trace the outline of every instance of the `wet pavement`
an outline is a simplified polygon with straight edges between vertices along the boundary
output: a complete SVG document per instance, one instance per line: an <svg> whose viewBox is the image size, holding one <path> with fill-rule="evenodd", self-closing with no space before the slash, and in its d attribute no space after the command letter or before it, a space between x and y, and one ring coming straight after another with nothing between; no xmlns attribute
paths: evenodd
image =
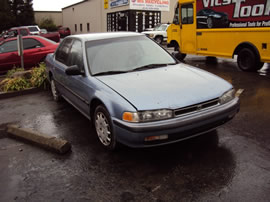
<svg viewBox="0 0 270 202"><path fill-rule="evenodd" d="M236 89L245 89L241 97L241 110L233 120L216 131L190 140L171 145L147 149L131 149L123 146L118 152L109 152L103 149L98 141L88 120L75 109L66 102L56 103L52 100L50 93L45 91L35 94L0 100L0 124L11 122L15 122L24 127L34 129L41 132L66 139L72 144L72 152L65 155L60 155L46 151L34 145L12 139L6 138L0 131L0 201L269 201L270 195L270 106L270 69L269 65L265 65L262 71L257 73L245 73L240 71L232 60L220 60L216 63L209 62L203 57L193 57L189 56L184 60L188 63L211 72L220 76L232 83Z"/></svg>

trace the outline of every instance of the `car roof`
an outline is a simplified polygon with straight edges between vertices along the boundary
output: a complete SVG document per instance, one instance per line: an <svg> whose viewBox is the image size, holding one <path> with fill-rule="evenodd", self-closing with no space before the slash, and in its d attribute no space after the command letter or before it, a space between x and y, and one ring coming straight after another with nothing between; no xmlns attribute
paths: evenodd
<svg viewBox="0 0 270 202"><path fill-rule="evenodd" d="M23 39L28 38L41 39L45 38L44 37L36 35L27 35L29 36L24 36L22 37ZM16 41L17 37L10 37L12 38L8 38L3 41L4 42L11 41L9 40L14 40L15 39Z"/></svg>
<svg viewBox="0 0 270 202"><path fill-rule="evenodd" d="M106 39L117 38L125 37L136 36L145 36L144 34L132 32L109 32L105 33L92 33L86 34L74 35L66 37L67 38L76 38L85 41L90 41Z"/></svg>

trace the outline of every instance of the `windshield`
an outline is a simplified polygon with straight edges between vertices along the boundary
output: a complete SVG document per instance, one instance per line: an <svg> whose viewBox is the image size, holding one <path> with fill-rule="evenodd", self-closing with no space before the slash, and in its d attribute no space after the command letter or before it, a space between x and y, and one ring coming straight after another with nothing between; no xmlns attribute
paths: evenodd
<svg viewBox="0 0 270 202"><path fill-rule="evenodd" d="M86 48L88 64L92 75L98 74L106 72L118 72L120 73L132 71L139 68L144 66L151 65L149 68L155 64L159 65L164 64L165 67L168 64L175 64L176 62L169 53L168 53L157 44L151 40L144 36L136 36L132 37L125 37L93 41L86 42Z"/></svg>
<svg viewBox="0 0 270 202"><path fill-rule="evenodd" d="M154 30L155 31L166 31L167 27L167 25L166 24L162 24L160 25L155 27Z"/></svg>

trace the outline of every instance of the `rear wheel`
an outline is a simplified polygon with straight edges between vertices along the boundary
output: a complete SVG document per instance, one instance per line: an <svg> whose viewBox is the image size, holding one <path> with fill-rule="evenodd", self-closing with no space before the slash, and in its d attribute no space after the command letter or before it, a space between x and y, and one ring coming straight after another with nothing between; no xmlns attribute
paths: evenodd
<svg viewBox="0 0 270 202"><path fill-rule="evenodd" d="M263 65L263 63L259 61L259 59L251 49L247 48L243 48L239 53L237 58L237 62L240 69L244 71L256 71L260 69Z"/></svg>
<svg viewBox="0 0 270 202"><path fill-rule="evenodd" d="M106 149L113 150L116 148L116 140L111 121L110 115L106 108L102 105L99 105L95 110L94 116L94 120L95 130L99 140Z"/></svg>
<svg viewBox="0 0 270 202"><path fill-rule="evenodd" d="M54 100L58 102L61 100L61 96L55 84L55 82L53 78L51 78L50 84L51 88L51 92Z"/></svg>

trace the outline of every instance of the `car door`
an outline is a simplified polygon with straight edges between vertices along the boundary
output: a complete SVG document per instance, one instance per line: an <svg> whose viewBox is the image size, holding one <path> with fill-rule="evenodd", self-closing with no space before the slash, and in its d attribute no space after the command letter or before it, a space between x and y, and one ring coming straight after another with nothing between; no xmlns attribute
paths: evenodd
<svg viewBox="0 0 270 202"><path fill-rule="evenodd" d="M77 65L81 71L82 75L65 75L65 84L69 91L68 96L68 98L76 108L80 111L85 115L88 116L89 112L89 97L92 93L92 88L87 85L88 83L88 78L85 74L86 71L85 68L83 60L83 46L81 41L77 39L74 39L68 55L68 66L70 66Z"/></svg>
<svg viewBox="0 0 270 202"><path fill-rule="evenodd" d="M25 38L23 39L24 55L24 63L26 67L31 67L37 64L43 60L45 56L44 51L44 45L37 40L32 38Z"/></svg>
<svg viewBox="0 0 270 202"><path fill-rule="evenodd" d="M10 40L5 42L0 45L0 70L1 72L5 72L11 69L15 66L17 67L21 66L20 61L20 57L18 56L17 41L15 38L14 40Z"/></svg>
<svg viewBox="0 0 270 202"><path fill-rule="evenodd" d="M196 49L196 24L194 20L194 3L191 3L187 4L180 4L181 14L180 34L181 42L180 46L181 48L181 52L184 53L195 53Z"/></svg>
<svg viewBox="0 0 270 202"><path fill-rule="evenodd" d="M69 97L69 92L67 88L65 86L67 82L66 79L67 74L66 76L65 70L67 69L68 61L68 56L73 40L72 38L68 38L63 40L59 47L56 51L54 57L54 62L52 68L53 73L53 77L55 81L55 84L57 88L60 92L63 97Z"/></svg>

